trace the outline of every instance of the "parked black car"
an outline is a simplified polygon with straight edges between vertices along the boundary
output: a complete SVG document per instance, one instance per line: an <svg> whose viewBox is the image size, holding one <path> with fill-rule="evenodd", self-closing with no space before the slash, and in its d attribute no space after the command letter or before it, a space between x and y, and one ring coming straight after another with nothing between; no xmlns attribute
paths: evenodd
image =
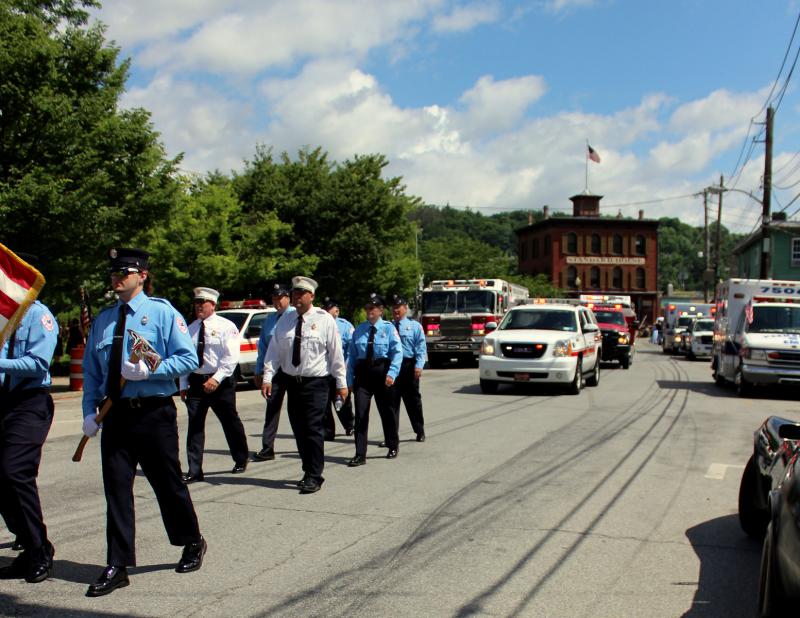
<svg viewBox="0 0 800 618"><path fill-rule="evenodd" d="M747 463L741 480L739 496L739 517L742 528L750 536L763 539L759 595L759 611L762 616L784 616L789 600L800 600L800 517L800 459L800 423L774 416L766 419L754 435L754 452Z"/></svg>

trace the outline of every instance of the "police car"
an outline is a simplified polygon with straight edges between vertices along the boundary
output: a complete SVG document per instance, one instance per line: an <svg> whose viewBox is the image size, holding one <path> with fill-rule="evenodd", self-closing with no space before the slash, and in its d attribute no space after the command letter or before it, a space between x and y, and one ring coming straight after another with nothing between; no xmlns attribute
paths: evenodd
<svg viewBox="0 0 800 618"><path fill-rule="evenodd" d="M479 359L480 386L483 393L494 393L501 383L553 383L566 385L572 394L579 394L584 385L596 386L599 382L602 339L599 327L592 311L574 299L532 299L529 303L512 308L504 317L496 329L484 338Z"/></svg>
<svg viewBox="0 0 800 618"><path fill-rule="evenodd" d="M255 375L255 367L257 355L257 346L261 331L262 323L270 313L275 312L274 307L267 307L265 301L253 300L240 301L242 302L229 301L221 306L229 307L239 305L235 308L227 308L219 310L217 314L233 322L237 327L240 333L240 359L234 376L237 382L246 380L253 382Z"/></svg>

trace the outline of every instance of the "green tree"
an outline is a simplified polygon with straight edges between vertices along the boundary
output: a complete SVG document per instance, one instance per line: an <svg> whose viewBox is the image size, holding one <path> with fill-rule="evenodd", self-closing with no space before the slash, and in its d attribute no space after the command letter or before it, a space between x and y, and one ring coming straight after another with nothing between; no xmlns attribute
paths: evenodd
<svg viewBox="0 0 800 618"><path fill-rule="evenodd" d="M87 8L99 5L91 0L1 0L0 5L0 240L10 248L39 254L47 281L42 297L57 311L74 308L79 285L86 282L95 293L107 285L103 270L108 247L136 242L147 228L163 221L179 195L180 184L175 179L176 161L167 159L146 111L139 109L121 111L116 107L128 74L128 62L117 63L118 49L105 43L102 26L87 27Z"/></svg>
<svg viewBox="0 0 800 618"><path fill-rule="evenodd" d="M345 314L351 314L371 290L386 294L393 292L411 294L414 290L417 268L413 256L414 229L407 215L416 204L415 198L407 196L399 178L383 178L382 173L388 162L382 155L363 155L339 164L330 162L322 149L302 149L294 160L284 152L276 162L270 150L259 147L255 157L233 181L245 214L275 213L280 221L290 226L291 230L278 243L286 251L295 251L316 258L316 267L303 272L314 277L320 285L317 296L331 295L339 299ZM288 275L301 274L284 263L280 269Z"/></svg>

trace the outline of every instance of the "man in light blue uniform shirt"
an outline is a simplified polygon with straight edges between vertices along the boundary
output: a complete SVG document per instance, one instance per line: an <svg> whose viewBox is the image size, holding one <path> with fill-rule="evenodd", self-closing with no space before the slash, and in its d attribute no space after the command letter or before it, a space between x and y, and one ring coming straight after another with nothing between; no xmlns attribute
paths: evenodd
<svg viewBox="0 0 800 618"><path fill-rule="evenodd" d="M393 384L401 369L402 351L399 335L392 324L381 318L385 304L383 298L372 292L365 304L367 319L356 327L351 340L347 364L347 384L354 394L355 412L355 456L347 463L350 468L366 464L366 458L370 402L374 396L382 424L385 440L388 450L386 458L392 459L398 456L399 440L393 405Z"/></svg>
<svg viewBox="0 0 800 618"><path fill-rule="evenodd" d="M54 549L47 536L36 480L41 459L42 448L52 423L54 407L49 391L51 382L49 367L55 349L58 332L57 322L47 307L36 300L29 308L0 353L0 511L10 531L17 536L17 543L24 551L9 565L0 569L0 579L24 579L30 583L38 583L48 578L52 570ZM19 257L27 262L35 262L35 256L20 253Z"/></svg>
<svg viewBox="0 0 800 618"><path fill-rule="evenodd" d="M272 293L272 302L276 312L270 314L264 319L257 347L257 357L255 371L255 378L256 384L260 389L263 376L266 353L279 320L287 313L296 311L295 307L290 305L289 297L290 293L289 286L285 284L275 284ZM262 435L262 448L251 457L257 461L275 460L274 443L279 423L280 413L286 391L283 372L279 370L273 378L272 389L267 401L265 413L265 420Z"/></svg>
<svg viewBox="0 0 800 618"><path fill-rule="evenodd" d="M421 395L419 388L419 382L427 357L427 352L425 335L421 324L407 318L408 302L403 296L394 295L392 305L393 323L399 334L403 350L403 359L401 369L394 387L394 412L399 428L399 413L401 398L405 405L408 416L417 441L422 443L426 439Z"/></svg>
<svg viewBox="0 0 800 618"><path fill-rule="evenodd" d="M103 423L101 442L102 473L107 504L107 567L87 591L87 597L102 596L129 584L127 566L136 566L133 487L138 465L153 488L171 545L185 546L175 571L184 573L200 569L206 549L188 489L181 479L176 409L172 396L176 391L176 380L198 368L198 357L183 318L167 300L149 297L150 285L149 253L138 249L120 249L109 251L111 286L120 299L115 305L102 311L92 324L84 357L84 434L91 437L97 434L96 411L105 396L114 403ZM152 372L144 361L130 359L131 343L129 329L141 335L161 357L161 364Z"/></svg>
<svg viewBox="0 0 800 618"><path fill-rule="evenodd" d="M331 441L335 439L335 424L332 410L335 410L338 417L348 436L353 434L354 426L354 416L351 401L352 397L348 394L345 400L338 397L335 379L331 376L329 392L329 399L325 415L325 440ZM345 363L349 350L349 344L354 331L353 325L347 320L339 316L340 309L338 301L325 297L321 307L334 317L341 339Z"/></svg>

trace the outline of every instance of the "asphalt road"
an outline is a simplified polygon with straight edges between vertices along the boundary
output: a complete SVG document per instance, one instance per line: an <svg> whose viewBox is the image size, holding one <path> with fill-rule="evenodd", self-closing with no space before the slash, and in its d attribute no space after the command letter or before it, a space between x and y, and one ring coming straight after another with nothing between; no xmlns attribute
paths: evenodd
<svg viewBox="0 0 800 618"><path fill-rule="evenodd" d="M105 564L105 506L99 468L98 440L91 441L80 464L69 461L80 434L79 398L69 394L57 394L56 420L44 453L40 479L46 521L56 549L54 578L37 585L14 581L0 583L0 611L3 615L250 616L609 616L755 616L760 545L744 537L735 514L739 477L752 447L752 433L769 413L800 419L796 399L784 394L743 400L713 385L707 363L663 356L656 347L642 342L631 370L605 367L599 385L575 396L538 388L503 388L494 396L479 393L477 369L454 368L426 371L422 379L428 442L417 444L402 411L400 457L384 459L377 411L373 410L367 466L350 469L345 464L355 451L350 437L326 444L326 484L317 495L300 495L293 484L302 474L286 414L281 419L276 462L252 462L244 475L234 475L218 421L208 417L205 483L192 485L191 492L209 548L202 570L185 575L172 572L182 549L169 546L150 487L142 477L136 483L138 567L131 569L131 586L94 600L83 595ZM240 410L253 449L258 448L264 406L258 392L239 392ZM0 529L0 567L11 561L10 536ZM181 431L185 437L185 413L180 405Z"/></svg>

